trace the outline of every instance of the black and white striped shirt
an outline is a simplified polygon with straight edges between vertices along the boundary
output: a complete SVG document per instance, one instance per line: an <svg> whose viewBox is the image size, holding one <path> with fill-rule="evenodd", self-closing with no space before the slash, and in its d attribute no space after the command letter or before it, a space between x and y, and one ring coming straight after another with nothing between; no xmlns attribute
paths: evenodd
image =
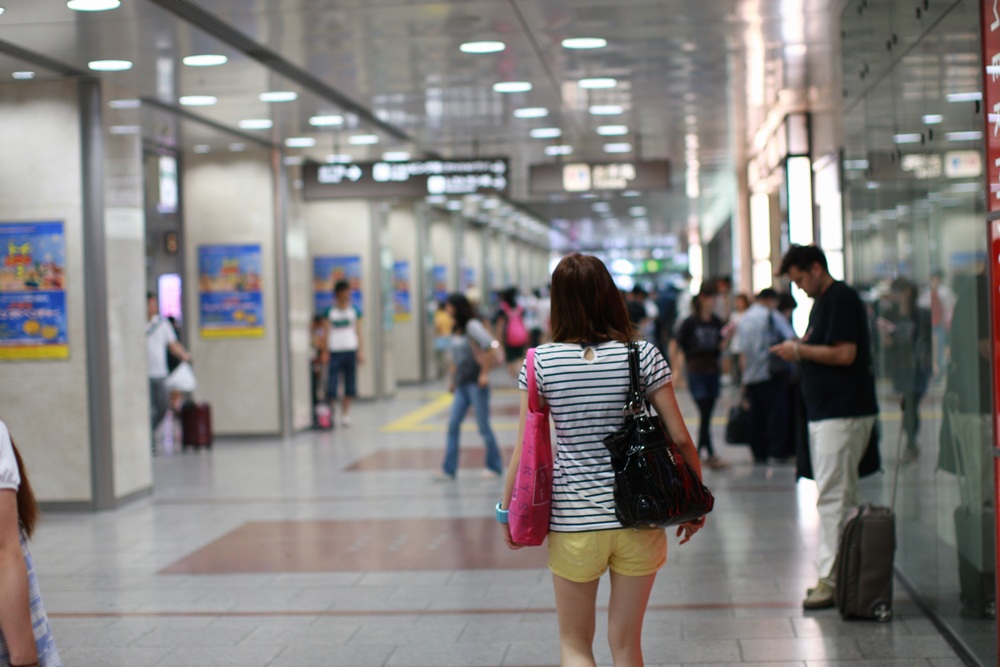
<svg viewBox="0 0 1000 667"><path fill-rule="evenodd" d="M592 346L563 343L550 343L537 347L535 355L535 370L538 389L549 405L556 432L557 450L553 480L552 507L550 530L556 532L578 532L622 528L615 516L613 493L614 474L603 438L622 426L623 408L629 386L629 365L626 345L619 342L607 342ZM651 343L639 341L640 381L647 397L671 380L671 372L661 353ZM526 370L522 365L519 381L520 389L527 390ZM594 352L593 359L586 359L585 353L589 346Z"/></svg>

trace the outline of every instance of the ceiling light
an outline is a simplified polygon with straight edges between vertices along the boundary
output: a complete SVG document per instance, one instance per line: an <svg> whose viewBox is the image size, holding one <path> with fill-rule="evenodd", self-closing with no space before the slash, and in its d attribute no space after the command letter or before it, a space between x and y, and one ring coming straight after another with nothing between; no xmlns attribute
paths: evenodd
<svg viewBox="0 0 1000 667"><path fill-rule="evenodd" d="M12 73L12 77L16 80L30 80L35 78L36 73L32 71L16 71Z"/></svg>
<svg viewBox="0 0 1000 667"><path fill-rule="evenodd" d="M601 213L607 213L611 211L611 207L610 203L605 201L593 203L591 207L594 212Z"/></svg>
<svg viewBox="0 0 1000 667"><path fill-rule="evenodd" d="M632 151L632 145L629 143L608 143L610 144L605 144L603 148L606 153L626 153Z"/></svg>
<svg viewBox="0 0 1000 667"><path fill-rule="evenodd" d="M506 46L503 42L497 41L473 41L460 44L460 49L463 53L478 54L486 54L499 52L505 50Z"/></svg>
<svg viewBox="0 0 1000 667"><path fill-rule="evenodd" d="M963 93L957 93L947 94L946 98L948 102L980 101L982 98L982 92L965 92Z"/></svg>
<svg viewBox="0 0 1000 667"><path fill-rule="evenodd" d="M193 55L182 58L183 65L195 67L205 67L222 65L228 62L228 58L224 55L214 54L205 54L201 55Z"/></svg>
<svg viewBox="0 0 1000 667"><path fill-rule="evenodd" d="M579 37L577 38L569 38L562 40L561 45L567 49L592 49L603 48L607 46L607 40L602 38L588 37Z"/></svg>
<svg viewBox="0 0 1000 667"><path fill-rule="evenodd" d="M330 164L347 163L353 162L353 157L348 154L332 154L326 156L325 161Z"/></svg>
<svg viewBox="0 0 1000 667"><path fill-rule="evenodd" d="M198 144L193 147L193 152L200 154L205 154L210 152L210 146L205 144Z"/></svg>
<svg viewBox="0 0 1000 667"><path fill-rule="evenodd" d="M67 7L72 10L79 11L103 11L115 9L121 5L120 0L68 0Z"/></svg>
<svg viewBox="0 0 1000 667"><path fill-rule="evenodd" d="M258 130L269 129L273 127L273 121L269 119L243 119L245 120L240 120L238 124L241 129Z"/></svg>
<svg viewBox="0 0 1000 667"><path fill-rule="evenodd" d="M211 106L217 103L217 97L206 95L190 95L188 96L182 96L179 100L179 104L186 106Z"/></svg>
<svg viewBox="0 0 1000 667"><path fill-rule="evenodd" d="M552 145L544 147L544 153L549 156L561 156L573 154L573 147L569 145Z"/></svg>
<svg viewBox="0 0 1000 667"><path fill-rule="evenodd" d="M123 71L131 69L133 65L132 62L125 60L96 60L88 63L88 67L92 70L97 71L113 72L114 71Z"/></svg>
<svg viewBox="0 0 1000 667"><path fill-rule="evenodd" d="M136 135L140 133L140 127L135 125L113 125L108 128L111 135Z"/></svg>
<svg viewBox="0 0 1000 667"><path fill-rule="evenodd" d="M309 122L310 125L318 127L339 126L343 124L344 120L343 116L337 115L318 115L310 117Z"/></svg>
<svg viewBox="0 0 1000 667"><path fill-rule="evenodd" d="M109 101L109 107L113 109L135 109L140 108L141 104L140 100L136 99L118 99Z"/></svg>
<svg viewBox="0 0 1000 667"><path fill-rule="evenodd" d="M510 93L527 92L532 89L532 85L530 82L520 81L509 81L507 82L499 82L493 85L493 91L500 93Z"/></svg>
<svg viewBox="0 0 1000 667"><path fill-rule="evenodd" d="M646 208L642 206L633 206L628 209L628 212L631 217L641 218L646 216L647 212Z"/></svg>
<svg viewBox="0 0 1000 667"><path fill-rule="evenodd" d="M446 204L447 210L454 211L458 211L463 209L464 205L462 201L458 200L449 200Z"/></svg>
<svg viewBox="0 0 1000 667"><path fill-rule="evenodd" d="M630 190L629 191L625 191L621 193L622 198L623 197L637 197L641 195L640 191Z"/></svg>
<svg viewBox="0 0 1000 667"><path fill-rule="evenodd" d="M922 134L918 133L903 133L901 134L894 134L893 139L894 143L899 144L922 143Z"/></svg>
<svg viewBox="0 0 1000 667"><path fill-rule="evenodd" d="M228 147L231 152L242 152L246 150L246 144L241 142L233 142L235 143L230 143Z"/></svg>
<svg viewBox="0 0 1000 667"><path fill-rule="evenodd" d="M286 155L283 159L283 164L286 166L301 166L304 162L304 157L300 155Z"/></svg>
<svg viewBox="0 0 1000 667"><path fill-rule="evenodd" d="M579 88L590 89L599 89L614 88L618 83L616 79L612 78L586 78L578 81Z"/></svg>
<svg viewBox="0 0 1000 667"><path fill-rule="evenodd" d="M857 159L853 160L844 160L844 170L867 170L869 166L869 161L866 159Z"/></svg>
<svg viewBox="0 0 1000 667"><path fill-rule="evenodd" d="M929 114L922 116L922 120L925 125L939 124L944 121L944 116L939 114Z"/></svg>
<svg viewBox="0 0 1000 667"><path fill-rule="evenodd" d="M597 127L597 133L602 136L619 136L628 134L628 127L623 125L606 125Z"/></svg>
<svg viewBox="0 0 1000 667"><path fill-rule="evenodd" d="M513 113L514 117L523 119L548 117L549 113L548 109L541 107L528 107L516 109Z"/></svg>
<svg viewBox="0 0 1000 667"><path fill-rule="evenodd" d="M290 137L284 141L286 147L293 148L308 148L316 145L316 139L312 137Z"/></svg>
<svg viewBox="0 0 1000 667"><path fill-rule="evenodd" d="M589 110L592 115L618 115L624 112L624 108L620 105L594 105L596 106L591 106Z"/></svg>
<svg viewBox="0 0 1000 667"><path fill-rule="evenodd" d="M287 102L296 100L298 96L296 92L292 91L272 91L259 94L259 100L263 102Z"/></svg>
<svg viewBox="0 0 1000 667"><path fill-rule="evenodd" d="M945 139L949 141L973 141L981 139L983 135L981 131L959 131L957 132L951 132L945 133Z"/></svg>
<svg viewBox="0 0 1000 667"><path fill-rule="evenodd" d="M405 151L389 151L382 154L382 160L389 162L404 162L409 161L411 156L409 152Z"/></svg>
<svg viewBox="0 0 1000 667"><path fill-rule="evenodd" d="M561 137L562 133L561 128L535 128L530 131L530 136L533 138L540 138L544 139Z"/></svg>
<svg viewBox="0 0 1000 667"><path fill-rule="evenodd" d="M1 16L4 12L4 8L2 7L0 7L0 14Z"/></svg>
<svg viewBox="0 0 1000 667"><path fill-rule="evenodd" d="M371 145L379 143L379 139L378 135L370 134L364 134L360 135L352 135L348 140L351 145Z"/></svg>

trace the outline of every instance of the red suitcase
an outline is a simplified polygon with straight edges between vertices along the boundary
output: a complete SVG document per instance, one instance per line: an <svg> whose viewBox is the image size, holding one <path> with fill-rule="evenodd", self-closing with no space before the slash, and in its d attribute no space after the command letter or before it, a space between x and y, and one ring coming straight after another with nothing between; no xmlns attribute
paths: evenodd
<svg viewBox="0 0 1000 667"><path fill-rule="evenodd" d="M208 403L203 402L187 401L182 408L182 419L183 447L211 447L212 443L211 409Z"/></svg>

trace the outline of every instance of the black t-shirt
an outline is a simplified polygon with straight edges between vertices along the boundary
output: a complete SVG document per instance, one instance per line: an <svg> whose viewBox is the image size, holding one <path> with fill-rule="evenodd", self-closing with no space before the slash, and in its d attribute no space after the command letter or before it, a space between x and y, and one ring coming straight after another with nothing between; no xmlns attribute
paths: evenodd
<svg viewBox="0 0 1000 667"><path fill-rule="evenodd" d="M719 373L723 322L718 316L713 315L706 321L697 316L691 316L683 321L677 335L677 342L685 356L687 370L691 372L704 373Z"/></svg>
<svg viewBox="0 0 1000 667"><path fill-rule="evenodd" d="M854 362L848 366L835 366L806 361L801 362L801 383L809 421L875 415L878 411L870 345L870 336L867 311L858 294L843 282L835 281L814 303L809 320L808 331L802 342L812 345L831 345L840 342L857 344L857 352Z"/></svg>

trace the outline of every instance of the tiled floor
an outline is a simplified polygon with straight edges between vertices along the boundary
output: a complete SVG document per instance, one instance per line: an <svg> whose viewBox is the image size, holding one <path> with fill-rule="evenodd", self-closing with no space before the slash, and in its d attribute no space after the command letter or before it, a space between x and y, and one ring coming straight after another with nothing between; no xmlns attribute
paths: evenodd
<svg viewBox="0 0 1000 667"><path fill-rule="evenodd" d="M437 386L403 390L395 400L357 405L353 427L328 433L304 433L287 442L256 439L219 441L211 453L166 454L155 459L156 494L112 513L45 516L34 545L35 562L66 666L412 667L549 666L559 663L552 587L541 548L507 552L491 516L502 482L478 476L483 452L474 429L463 434L466 465L452 484L431 480L443 447L445 402ZM705 474L719 501L704 531L682 548L673 539L667 564L654 589L643 636L647 665L916 665L946 667L961 664L948 644L897 587L896 619L888 624L841 621L834 610L806 613L799 608L805 587L814 584L817 519L809 486L796 486L790 466L751 466L747 449L725 448L733 467ZM495 425L502 446L511 447L516 433L516 391L502 388L494 391ZM611 665L601 620L596 648L600 665ZM686 394L681 398L685 414L695 414ZM603 582L601 615L609 591ZM721 443L722 404L716 429Z"/></svg>

